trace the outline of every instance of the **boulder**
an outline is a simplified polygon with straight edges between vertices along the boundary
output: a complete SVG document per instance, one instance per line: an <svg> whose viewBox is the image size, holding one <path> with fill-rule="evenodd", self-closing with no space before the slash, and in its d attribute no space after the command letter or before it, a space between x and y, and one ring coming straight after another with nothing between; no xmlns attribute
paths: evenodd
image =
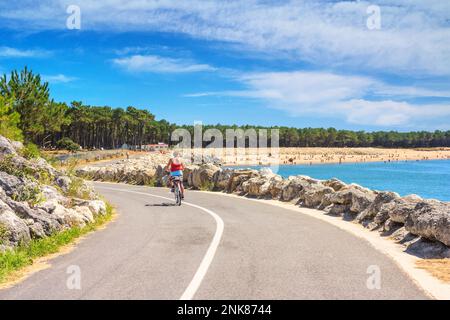
<svg viewBox="0 0 450 320"><path fill-rule="evenodd" d="M18 202L8 198L6 203L15 213L19 218L24 219L32 219L36 222L41 224L46 234L49 235L56 231L61 229L61 224L56 217L51 214L46 212L46 211L39 208L30 208L27 203Z"/></svg>
<svg viewBox="0 0 450 320"><path fill-rule="evenodd" d="M73 198L72 200L72 204L76 206L87 207L89 208L94 216L101 215L103 215L107 213L106 205L104 201L98 200L88 200Z"/></svg>
<svg viewBox="0 0 450 320"><path fill-rule="evenodd" d="M199 169L199 166L195 165L188 165L183 171L183 180L186 185L192 187L193 185L193 173L194 171Z"/></svg>
<svg viewBox="0 0 450 320"><path fill-rule="evenodd" d="M95 221L94 216L92 212L89 207L85 206L78 206L73 208L78 215L79 216L79 220L83 221L85 223L91 223Z"/></svg>
<svg viewBox="0 0 450 320"><path fill-rule="evenodd" d="M360 221L373 218L375 223L379 225L383 224L389 217L389 215L386 210L381 210L383 205L401 197L395 192L387 192L383 191L378 193L372 203L364 210L357 216L357 220Z"/></svg>
<svg viewBox="0 0 450 320"><path fill-rule="evenodd" d="M437 240L450 247L450 203L446 203L435 200L425 200L417 203L413 210L408 213L410 214L406 217L405 228L412 233L426 238L432 240Z"/></svg>
<svg viewBox="0 0 450 320"><path fill-rule="evenodd" d="M338 191L347 186L345 183L338 179L334 178L328 180L326 180L322 182L322 184L328 187L331 187L334 191Z"/></svg>
<svg viewBox="0 0 450 320"><path fill-rule="evenodd" d="M193 170L191 182L192 184L191 186L197 189L210 188L214 187L213 182L213 177L216 172L220 170L220 168L214 165L206 164L208 165L203 165L198 168Z"/></svg>
<svg viewBox="0 0 450 320"><path fill-rule="evenodd" d="M24 221L17 216L15 214L13 211L6 209L0 209L0 244L8 246L16 246L23 242L28 242L31 238L30 232L28 227Z"/></svg>
<svg viewBox="0 0 450 320"><path fill-rule="evenodd" d="M105 215L107 212L107 210L105 202L100 200L91 200L88 202L88 206L91 211L94 215L94 216L101 215Z"/></svg>
<svg viewBox="0 0 450 320"><path fill-rule="evenodd" d="M286 187L289 182L288 180L284 179L283 180L280 176L276 176L279 178L274 178L272 179L268 188L268 191L272 199L280 199L281 196L284 188L286 188Z"/></svg>
<svg viewBox="0 0 450 320"><path fill-rule="evenodd" d="M16 150L14 151L19 151L24 148L24 146L22 142L18 141L11 141L11 143L12 147Z"/></svg>
<svg viewBox="0 0 450 320"><path fill-rule="evenodd" d="M246 181L252 177L256 176L259 173L255 170L235 170L232 174L229 181L227 188L227 192L242 192L242 183Z"/></svg>
<svg viewBox="0 0 450 320"><path fill-rule="evenodd" d="M67 192L69 189L72 182L73 181L69 178L71 177L60 175L62 176L57 177L55 183L65 192Z"/></svg>
<svg viewBox="0 0 450 320"><path fill-rule="evenodd" d="M288 179L288 184L287 182L281 193L280 200L285 201L290 201L297 200L301 197L302 193L303 190L310 185L310 181L309 183L308 180L301 176L290 176Z"/></svg>
<svg viewBox="0 0 450 320"><path fill-rule="evenodd" d="M319 206L322 202L325 195L329 194L334 192L334 189L330 187L325 186L321 184L312 184L305 188L305 192L303 194L303 205L310 208L315 208Z"/></svg>
<svg viewBox="0 0 450 320"><path fill-rule="evenodd" d="M233 169L223 169L221 168L217 171L216 171L213 177L214 188L217 190L226 190L234 171Z"/></svg>
<svg viewBox="0 0 450 320"><path fill-rule="evenodd" d="M382 205L380 211L380 215L384 215L388 214L390 219L395 222L404 223L409 215L414 209L418 202L422 201L422 199L414 194L407 196L395 199L392 201Z"/></svg>
<svg viewBox="0 0 450 320"><path fill-rule="evenodd" d="M278 175L271 173L267 173L267 174L255 176L242 183L242 191L250 196L259 197L268 197L268 196L272 197L272 193L276 191L271 187L275 184L282 181L282 177Z"/></svg>
<svg viewBox="0 0 450 320"><path fill-rule="evenodd" d="M54 201L62 203L66 203L67 202L67 198L62 195L55 187L45 185L41 187L42 196L44 197L46 201Z"/></svg>
<svg viewBox="0 0 450 320"><path fill-rule="evenodd" d="M24 185L24 182L19 178L15 176L5 173L7 172L0 171L0 186L8 196L12 196L18 189Z"/></svg>
<svg viewBox="0 0 450 320"><path fill-rule="evenodd" d="M358 190L360 189L354 189L356 190L352 193L352 197L350 211L357 214L361 213L373 203L376 197L376 195L373 191L367 190L369 191Z"/></svg>
<svg viewBox="0 0 450 320"><path fill-rule="evenodd" d="M42 225L41 224L36 222L37 223L33 223L28 226L30 233L31 237L35 239L38 238L44 238L46 235L45 231Z"/></svg>
<svg viewBox="0 0 450 320"><path fill-rule="evenodd" d="M324 210L327 214L337 216L342 216L350 211L350 205L340 204L332 204L325 208L324 209ZM326 196L325 194L324 198Z"/></svg>
<svg viewBox="0 0 450 320"><path fill-rule="evenodd" d="M42 203L41 203L38 205L36 207L45 211L48 213L53 213L56 207L59 203L58 201L53 199L54 200L47 200Z"/></svg>
<svg viewBox="0 0 450 320"><path fill-rule="evenodd" d="M354 213L360 213L365 209L374 201L375 197L375 193L372 191L355 184L351 184L341 188L339 191L326 194L323 198L320 208L325 208L331 205L338 205L349 206L350 211Z"/></svg>
<svg viewBox="0 0 450 320"><path fill-rule="evenodd" d="M16 151L10 140L0 135L0 155L3 154L3 155L12 154L16 154Z"/></svg>

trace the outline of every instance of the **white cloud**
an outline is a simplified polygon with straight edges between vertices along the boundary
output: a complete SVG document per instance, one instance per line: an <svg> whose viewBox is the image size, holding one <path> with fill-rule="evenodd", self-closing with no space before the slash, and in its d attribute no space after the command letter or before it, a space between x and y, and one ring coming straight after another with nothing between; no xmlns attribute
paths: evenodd
<svg viewBox="0 0 450 320"><path fill-rule="evenodd" d="M416 124L424 124L426 120L430 123L450 116L450 104L415 104L404 101L404 98L431 97L438 97L449 98L448 92L415 87L393 86L369 77L342 75L324 72L314 72L297 71L293 72L282 72L256 73L244 75L236 78L247 88L241 91L205 92L188 94L184 97L201 97L215 95L246 97L261 100L266 106L284 111L296 117L309 116L314 115L324 117L338 117L350 123L362 125L373 125L389 127L400 126L410 126Z"/></svg>
<svg viewBox="0 0 450 320"><path fill-rule="evenodd" d="M78 4L81 8L83 30L156 31L183 33L199 39L224 41L237 46L238 50L254 50L277 56L279 52L288 52L294 59L306 61L322 66L339 66L404 74L450 75L450 2L439 0L414 0L406 2L402 0L380 0L375 2L381 6L381 30L368 30L366 26L366 9L373 1L321 1L311 0L280 2L250 0L246 1L216 1L188 0L184 1L116 0L101 1L79 0L46 0L37 5L33 2L27 6L22 3L5 1L0 7L0 18L11 26L45 29L64 28L66 18L65 7L70 4Z"/></svg>
<svg viewBox="0 0 450 320"><path fill-rule="evenodd" d="M40 57L45 57L51 55L51 52L46 50L39 49L27 50L19 49L5 46L1 46L3 47L0 47L0 57L7 58L19 58Z"/></svg>
<svg viewBox="0 0 450 320"><path fill-rule="evenodd" d="M437 120L450 116L450 104L446 105L427 104L423 105L415 105L404 102L399 102L390 100L378 101L370 101L359 99L342 102L330 107L338 113L343 113L349 123L364 125L373 125L390 127L401 126L414 126L418 124L422 125L428 121L431 124Z"/></svg>
<svg viewBox="0 0 450 320"><path fill-rule="evenodd" d="M133 55L133 56L121 58L117 58L113 60L114 64L132 72L143 72L166 73L188 73L206 71L214 71L214 68L206 64L197 64L187 60L162 57L153 55Z"/></svg>
<svg viewBox="0 0 450 320"><path fill-rule="evenodd" d="M79 78L67 76L63 74L58 74L56 75L44 75L42 76L43 80L48 82L51 83L66 83L74 81L78 79Z"/></svg>

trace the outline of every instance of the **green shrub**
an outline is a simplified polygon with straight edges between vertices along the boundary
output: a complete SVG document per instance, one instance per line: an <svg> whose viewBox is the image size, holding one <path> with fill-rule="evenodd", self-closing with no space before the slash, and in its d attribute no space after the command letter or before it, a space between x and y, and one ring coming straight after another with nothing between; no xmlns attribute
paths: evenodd
<svg viewBox="0 0 450 320"><path fill-rule="evenodd" d="M63 149L67 150L71 152L75 152L80 150L80 145L76 143L72 140L69 138L65 137L65 138L60 139L56 144L59 149Z"/></svg>
<svg viewBox="0 0 450 320"><path fill-rule="evenodd" d="M146 183L147 186L152 187L156 187L157 185L157 179L154 177L153 177L149 179Z"/></svg>
<svg viewBox="0 0 450 320"><path fill-rule="evenodd" d="M11 196L14 201L23 202L28 202L28 204L32 207L33 207L45 201L45 198L42 193L38 185L27 184L22 188L21 188L19 192L15 193Z"/></svg>
<svg viewBox="0 0 450 320"><path fill-rule="evenodd" d="M214 187L214 183L210 181L205 181L200 185L199 190L204 191L212 191Z"/></svg>
<svg viewBox="0 0 450 320"><path fill-rule="evenodd" d="M62 246L69 244L79 237L93 231L107 222L112 218L114 212L112 206L107 203L107 215L97 216L95 222L89 224L82 228L76 227L59 232L56 232L48 237L39 239L32 239L29 243L20 245L20 246L12 250L8 250L0 254L0 283L10 280L11 276L14 276L15 272L27 266L32 264L34 259L50 254L58 252Z"/></svg>
<svg viewBox="0 0 450 320"><path fill-rule="evenodd" d="M90 191L89 189L85 187L84 180L80 178L73 176L70 177L72 181L68 189L65 193L64 195L68 197L73 197L88 200L90 200Z"/></svg>
<svg viewBox="0 0 450 320"><path fill-rule="evenodd" d="M0 224L0 245L4 243L8 238L8 231L6 227L2 224Z"/></svg>
<svg viewBox="0 0 450 320"><path fill-rule="evenodd" d="M32 170L29 169L31 168L25 167L26 168L21 168L15 165L13 161L13 155L8 155L1 160L0 161L0 171L6 172L8 174L13 175L20 178L24 178L29 176L33 174Z"/></svg>
<svg viewBox="0 0 450 320"><path fill-rule="evenodd" d="M13 99L7 99L0 95L0 135L12 140L19 141L23 141L23 136L22 132L18 127L20 120L20 114L12 110L13 103Z"/></svg>
<svg viewBox="0 0 450 320"><path fill-rule="evenodd" d="M37 145L36 145L32 143L27 143L21 151L20 150L21 155L27 159L37 158L40 157L40 151Z"/></svg>

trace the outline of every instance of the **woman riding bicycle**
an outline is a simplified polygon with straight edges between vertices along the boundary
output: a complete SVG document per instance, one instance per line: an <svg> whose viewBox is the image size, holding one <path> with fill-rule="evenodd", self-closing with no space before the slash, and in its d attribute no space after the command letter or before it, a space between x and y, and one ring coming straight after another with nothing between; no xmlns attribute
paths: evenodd
<svg viewBox="0 0 450 320"><path fill-rule="evenodd" d="M174 151L173 156L169 161L167 165L166 166L165 170L170 173L170 177L169 180L171 189L172 187L172 192L174 191L174 187L173 180L174 177L180 177L181 182L180 183L181 198L184 199L184 195L183 176L184 165L181 159L179 151Z"/></svg>

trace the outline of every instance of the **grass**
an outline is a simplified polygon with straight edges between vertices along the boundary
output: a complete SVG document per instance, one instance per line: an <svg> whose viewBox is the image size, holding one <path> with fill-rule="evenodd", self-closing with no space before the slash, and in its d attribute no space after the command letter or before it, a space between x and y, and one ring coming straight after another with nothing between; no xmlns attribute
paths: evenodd
<svg viewBox="0 0 450 320"><path fill-rule="evenodd" d="M48 237L40 239L35 239L12 250L5 251L4 253L0 253L0 284L6 282L11 281L24 268L33 264L35 259L59 252L63 247L71 243L78 238L86 234L95 230L107 222L111 220L114 212L113 207L107 203L107 213L102 216L97 216L96 221L87 225L84 227L76 227L55 233Z"/></svg>
<svg viewBox="0 0 450 320"><path fill-rule="evenodd" d="M15 201L24 202L28 202L28 204L32 207L33 207L45 201L45 198L40 189L39 186L28 184L30 185L26 185L17 192L12 195L12 199Z"/></svg>
<svg viewBox="0 0 450 320"><path fill-rule="evenodd" d="M6 227L4 225L0 224L0 246L5 241L7 236L8 236L8 231Z"/></svg>
<svg viewBox="0 0 450 320"><path fill-rule="evenodd" d="M214 188L214 183L211 181L205 181L200 185L199 190L204 191L212 191Z"/></svg>
<svg viewBox="0 0 450 320"><path fill-rule="evenodd" d="M157 187L158 183L156 178L154 177L151 178L147 181L145 185L151 187Z"/></svg>
<svg viewBox="0 0 450 320"><path fill-rule="evenodd" d="M446 259L426 259L416 262L417 267L421 269L423 269L431 273L433 276L446 283L450 283L450 259L448 258Z"/></svg>
<svg viewBox="0 0 450 320"><path fill-rule="evenodd" d="M89 190L83 187L84 185L84 180L78 177L72 176L70 177L72 181L69 186L68 190L63 194L68 197L86 199L86 200L90 198L90 194Z"/></svg>

